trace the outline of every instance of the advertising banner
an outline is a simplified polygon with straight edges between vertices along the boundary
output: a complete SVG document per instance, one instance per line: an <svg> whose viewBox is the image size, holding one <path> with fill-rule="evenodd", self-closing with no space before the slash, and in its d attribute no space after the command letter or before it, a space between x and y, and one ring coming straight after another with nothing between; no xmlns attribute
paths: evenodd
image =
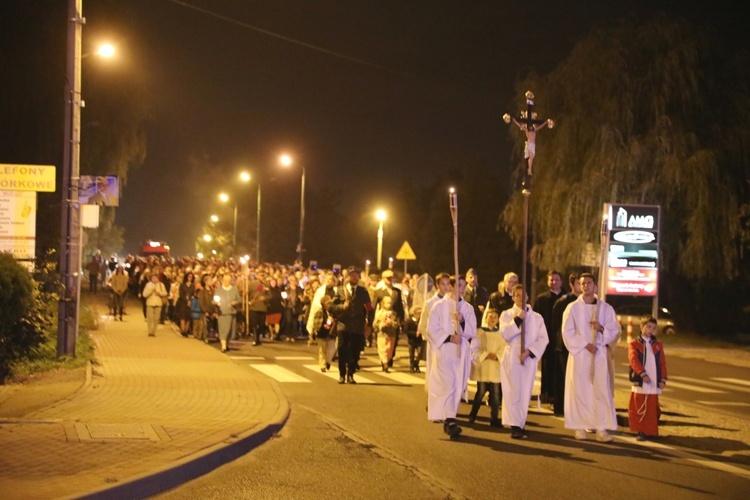
<svg viewBox="0 0 750 500"><path fill-rule="evenodd" d="M35 258L36 221L37 201L37 192L19 191L0 191L0 251L12 253L14 258L26 260Z"/></svg>
<svg viewBox="0 0 750 500"><path fill-rule="evenodd" d="M118 177L113 175L101 176L91 176L85 175L80 177L79 196L79 203L83 205L87 204L91 205L108 206L119 206L119 198L120 194Z"/></svg>
<svg viewBox="0 0 750 500"><path fill-rule="evenodd" d="M0 190L15 191L46 192L54 192L56 188L55 179L55 166L37 165L0 164Z"/></svg>
<svg viewBox="0 0 750 500"><path fill-rule="evenodd" d="M659 264L658 253L660 214L660 206L610 204L608 208L609 229L607 243L606 295L656 296L658 292L658 272Z"/></svg>

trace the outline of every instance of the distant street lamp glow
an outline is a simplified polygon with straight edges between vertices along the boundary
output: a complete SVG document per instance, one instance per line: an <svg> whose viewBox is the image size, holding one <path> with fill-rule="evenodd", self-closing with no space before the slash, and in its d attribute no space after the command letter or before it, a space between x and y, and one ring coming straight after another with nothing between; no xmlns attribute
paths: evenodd
<svg viewBox="0 0 750 500"><path fill-rule="evenodd" d="M102 57L109 58L114 56L115 54L115 48L113 45L109 44L102 44L97 51L97 54Z"/></svg>
<svg viewBox="0 0 750 500"><path fill-rule="evenodd" d="M207 234L204 234L203 237L204 241L209 242L213 239L212 238L211 235Z"/></svg>
<svg viewBox="0 0 750 500"><path fill-rule="evenodd" d="M198 254L197 252L197 258L199 259L203 259L204 257L204 255L203 254L199 252Z"/></svg>
<svg viewBox="0 0 750 500"><path fill-rule="evenodd" d="M375 215L379 222L379 226L377 234L377 266L378 270L381 270L382 256L383 232L383 224L386 219L386 212L381 209L376 211Z"/></svg>
<svg viewBox="0 0 750 500"><path fill-rule="evenodd" d="M219 194L219 200L225 203L229 201L229 197L225 192L224 194L223 192Z"/></svg>
<svg viewBox="0 0 750 500"><path fill-rule="evenodd" d="M219 221L219 217L216 215L211 215L210 220L215 223Z"/></svg>
<svg viewBox="0 0 750 500"><path fill-rule="evenodd" d="M242 171L239 176L241 181L245 182L249 182L251 179L251 177L249 173Z"/></svg>

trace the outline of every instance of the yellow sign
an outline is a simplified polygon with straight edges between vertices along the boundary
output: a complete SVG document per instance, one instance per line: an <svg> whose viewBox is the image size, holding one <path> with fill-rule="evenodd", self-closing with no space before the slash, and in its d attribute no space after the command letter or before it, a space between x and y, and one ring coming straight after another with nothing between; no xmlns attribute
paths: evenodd
<svg viewBox="0 0 750 500"><path fill-rule="evenodd" d="M31 165L0 164L0 190L17 191L54 192L56 188L55 184L55 166Z"/></svg>
<svg viewBox="0 0 750 500"><path fill-rule="evenodd" d="M406 240L402 245L396 256L397 259L402 260L416 260L416 256L413 250Z"/></svg>

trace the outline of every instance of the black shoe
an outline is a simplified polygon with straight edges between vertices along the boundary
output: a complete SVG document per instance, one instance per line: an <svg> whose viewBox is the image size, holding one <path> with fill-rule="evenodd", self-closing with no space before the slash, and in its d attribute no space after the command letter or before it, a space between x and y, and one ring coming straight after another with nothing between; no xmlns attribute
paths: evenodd
<svg viewBox="0 0 750 500"><path fill-rule="evenodd" d="M328 371L331 367L330 363L326 363L326 368Z"/></svg>
<svg viewBox="0 0 750 500"><path fill-rule="evenodd" d="M348 384L355 384L357 383L354 379L352 375L349 375L346 380Z"/></svg>
<svg viewBox="0 0 750 500"><path fill-rule="evenodd" d="M343 384L345 383L345 379L344 377L340 377L338 381L338 384Z"/></svg>
<svg viewBox="0 0 750 500"><path fill-rule="evenodd" d="M421 371L419 367L417 366L414 369L416 374L417 373L421 373Z"/></svg>
<svg viewBox="0 0 750 500"><path fill-rule="evenodd" d="M525 434L524 430L517 426L512 426L511 429L511 438L514 439L527 439L527 435Z"/></svg>
<svg viewBox="0 0 750 500"><path fill-rule="evenodd" d="M449 435L451 440L458 438L462 432L462 430L455 421L452 421L444 423L444 432Z"/></svg>
<svg viewBox="0 0 750 500"><path fill-rule="evenodd" d="M319 370L321 370L321 372L325 373L327 370L325 367L323 367Z"/></svg>
<svg viewBox="0 0 750 500"><path fill-rule="evenodd" d="M490 426L495 427L501 428L502 426L501 420L500 420L496 418L490 420Z"/></svg>
<svg viewBox="0 0 750 500"><path fill-rule="evenodd" d="M476 413L473 413L473 412L469 414L468 421L471 425L472 424L476 421Z"/></svg>
<svg viewBox="0 0 750 500"><path fill-rule="evenodd" d="M390 369L393 365L393 359L392 359L388 361L387 365Z"/></svg>
<svg viewBox="0 0 750 500"><path fill-rule="evenodd" d="M647 440L647 436L644 433L640 432L639 432L636 439L638 440L636 441L645 441Z"/></svg>

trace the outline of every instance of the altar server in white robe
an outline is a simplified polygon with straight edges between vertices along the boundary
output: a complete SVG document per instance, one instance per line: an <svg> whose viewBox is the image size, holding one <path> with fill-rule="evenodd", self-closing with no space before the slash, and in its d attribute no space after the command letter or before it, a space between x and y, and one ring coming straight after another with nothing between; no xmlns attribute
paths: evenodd
<svg viewBox="0 0 750 500"><path fill-rule="evenodd" d="M428 419L434 421L443 421L444 432L454 439L460 435L461 429L457 424L455 419L462 395L466 392L471 363L471 350L469 342L476 334L476 317L473 307L462 299L466 282L463 276L459 276L457 282L449 294L435 304L430 314L427 330L427 339L430 344L430 353L431 359L427 376L429 385L428 400ZM458 297L457 303L454 297Z"/></svg>
<svg viewBox="0 0 750 500"><path fill-rule="evenodd" d="M596 440L602 442L608 442L613 439L606 430L617 430L617 423L613 395L613 388L610 383L607 347L619 337L620 327L613 308L596 297L596 280L591 273L582 273L580 277L582 293L577 300L568 305L563 315L562 336L569 353L566 376L564 407L566 428L575 430L576 439L583 440L587 438L585 429L596 429Z"/></svg>
<svg viewBox="0 0 750 500"><path fill-rule="evenodd" d="M504 351L501 364L502 402L502 422L504 426L510 426L512 439L526 439L525 426L538 363L549 341L543 317L527 304L527 297L523 285L516 285L512 290L513 307L503 312L500 321L500 331L507 344ZM524 349L521 348L521 330L524 326Z"/></svg>
<svg viewBox="0 0 750 500"><path fill-rule="evenodd" d="M428 332L429 319L433 308L436 303L444 298L451 290L451 278L448 273L442 272L435 275L435 285L438 291L425 302L418 326L418 334L425 339L429 339L427 332ZM429 374L432 357L431 354L431 346L429 340L425 344L426 354L425 372ZM429 376L425 376L425 391L429 396Z"/></svg>

